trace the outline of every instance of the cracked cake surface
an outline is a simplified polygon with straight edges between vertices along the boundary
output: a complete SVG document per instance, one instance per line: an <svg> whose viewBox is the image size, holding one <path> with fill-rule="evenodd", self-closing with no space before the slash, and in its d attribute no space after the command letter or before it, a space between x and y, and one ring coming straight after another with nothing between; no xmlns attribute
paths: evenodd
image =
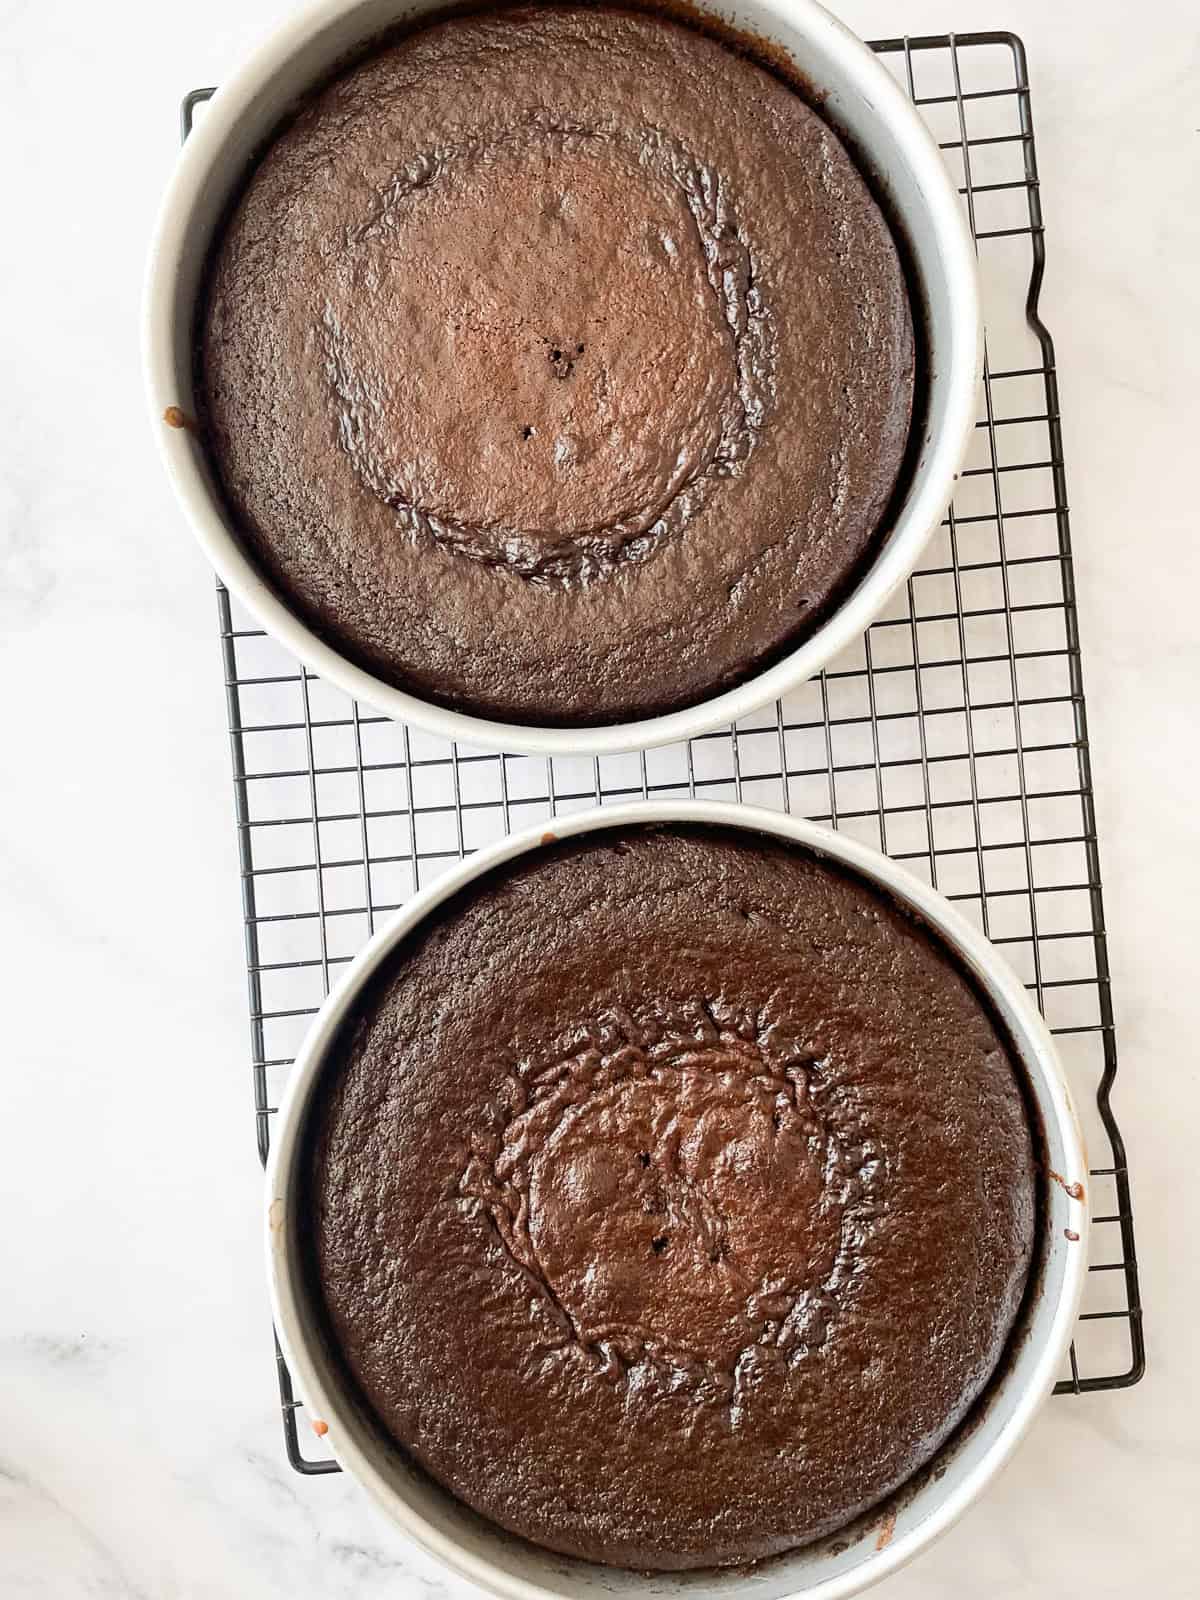
<svg viewBox="0 0 1200 1600"><path fill-rule="evenodd" d="M449 902L391 956L341 1037L313 1115L306 1161L312 1280L340 1364L384 1432L459 1498L508 1529L560 1552L633 1568L679 1569L759 1560L845 1526L925 1464L968 1413L1001 1359L1030 1271L1036 1208L1033 1146L1014 1061L987 1010L938 939L867 884L799 849L744 831L676 826L603 831L494 870Z"/></svg>
<svg viewBox="0 0 1200 1600"><path fill-rule="evenodd" d="M217 240L197 318L197 388L203 437L226 500L254 559L277 590L315 630L362 667L425 698L476 714L549 725L590 724L678 709L743 680L817 626L861 567L888 507L904 459L914 398L914 332L903 268L887 223L835 132L785 81L721 42L677 21L613 8L551 6L452 16L378 49L323 89L267 147Z"/></svg>

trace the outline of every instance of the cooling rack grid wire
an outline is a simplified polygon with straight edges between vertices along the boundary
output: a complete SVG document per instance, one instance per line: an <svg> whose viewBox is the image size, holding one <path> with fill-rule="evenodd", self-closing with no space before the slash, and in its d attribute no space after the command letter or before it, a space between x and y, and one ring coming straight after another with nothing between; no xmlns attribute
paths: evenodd
<svg viewBox="0 0 1200 1600"><path fill-rule="evenodd" d="M1141 1377L1145 1354L1125 1150L1109 1099L1117 1064L1082 676L1054 349L1038 311L1044 264L1044 232L1025 48L1005 32L882 40L872 46L918 106L942 149L977 239L988 337L982 411L956 499L918 570L871 630L814 681L739 724L669 748L615 757L550 759L490 753L446 742L376 715L300 667L218 588L241 872L258 1151L266 1159L274 1113L304 1029L338 974L383 919L454 860L518 826L589 806L640 797L709 796L798 811L878 846L946 894L997 943L1036 997L1066 1061L1092 1155L1093 1235L1085 1300L1059 1393L1126 1387ZM276 1347L287 1455L300 1473L337 1471L331 1456L305 1453L289 1372ZM199 89L183 101L183 137L213 90Z"/></svg>

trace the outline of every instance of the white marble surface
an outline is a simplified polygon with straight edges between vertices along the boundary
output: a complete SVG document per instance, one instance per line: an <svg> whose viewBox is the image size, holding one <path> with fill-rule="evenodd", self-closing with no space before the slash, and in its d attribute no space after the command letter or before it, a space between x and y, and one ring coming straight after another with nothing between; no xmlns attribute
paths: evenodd
<svg viewBox="0 0 1200 1600"><path fill-rule="evenodd" d="M0 333L0 654L4 739L0 861L7 1033L0 1074L0 1593L11 1599L452 1596L465 1593L378 1522L349 1481L301 1481L283 1461L258 1240L259 1173L252 1148L234 839L211 580L171 505L146 433L135 352L143 244L173 158L176 105L185 87L216 80L281 9L276 0L207 0L204 5L1 0L0 103L5 194ZM1194 1527L1200 1456L1197 1371L1200 1106L1196 1044L1198 561L1196 475L1200 324L1200 44L1192 0L839 0L838 10L864 34L1011 25L1029 44L1051 241L1046 313L1058 338L1123 1074L1116 1095L1133 1162L1150 1357L1149 1377L1134 1391L1052 1403L995 1491L939 1547L885 1590L891 1597L1196 1595Z"/></svg>

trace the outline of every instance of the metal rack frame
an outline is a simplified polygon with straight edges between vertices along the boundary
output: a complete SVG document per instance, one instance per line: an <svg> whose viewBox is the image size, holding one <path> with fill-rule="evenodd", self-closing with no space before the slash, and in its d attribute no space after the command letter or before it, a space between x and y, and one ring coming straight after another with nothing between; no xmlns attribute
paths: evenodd
<svg viewBox="0 0 1200 1600"><path fill-rule="evenodd" d="M1038 307L1047 258L1025 46L1005 31L879 40L872 46L921 109L957 179L980 255L988 333L983 412L959 493L923 565L868 633L812 683L754 718L666 750L583 760L538 760L446 744L362 709L286 656L217 586L241 872L258 1154L266 1159L275 1104L301 1031L343 965L384 917L448 862L514 824L590 804L663 794L710 794L797 809L868 839L948 893L1011 958L1041 1005L1091 1117L1093 1244L1084 1306L1058 1394L1119 1388L1139 1381L1145 1358L1128 1164L1110 1099L1117 1061L1076 605L1055 349ZM304 1454L290 1374L275 1346L287 1453L299 1473L338 1471L331 1457ZM183 137L214 89L197 89L183 100Z"/></svg>

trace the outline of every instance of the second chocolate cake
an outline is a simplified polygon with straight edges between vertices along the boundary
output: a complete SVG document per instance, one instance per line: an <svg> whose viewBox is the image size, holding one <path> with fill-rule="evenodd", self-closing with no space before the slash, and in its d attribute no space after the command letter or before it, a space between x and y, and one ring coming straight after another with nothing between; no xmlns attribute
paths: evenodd
<svg viewBox="0 0 1200 1600"><path fill-rule="evenodd" d="M336 648L383 679L443 705L494 718L549 725L603 723L678 709L743 680L813 629L842 595L873 544L903 462L914 400L914 334L900 258L886 222L834 131L786 82L715 39L671 20L613 9L548 7L452 17L375 52L322 91L266 150L216 246L196 333L201 424L220 484L252 554L285 600Z"/></svg>
<svg viewBox="0 0 1200 1600"><path fill-rule="evenodd" d="M1016 1066L989 1013L937 938L864 882L784 843L747 832L677 826L595 833L495 869L450 902L392 955L333 1051L309 1131L305 1233L312 1240L311 1287L339 1365L382 1431L463 1501L508 1529L557 1551L635 1568L677 1569L747 1562L814 1540L875 1505L932 1457L979 1398L1001 1359L1024 1292L1034 1244L1036 1164Z"/></svg>

